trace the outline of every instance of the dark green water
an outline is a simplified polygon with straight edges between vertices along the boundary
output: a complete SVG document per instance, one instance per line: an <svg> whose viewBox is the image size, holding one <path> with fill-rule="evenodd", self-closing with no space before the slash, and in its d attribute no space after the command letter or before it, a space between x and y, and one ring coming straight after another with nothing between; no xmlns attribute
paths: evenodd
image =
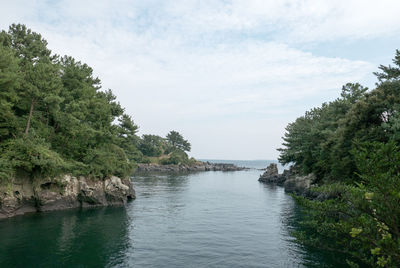
<svg viewBox="0 0 400 268"><path fill-rule="evenodd" d="M74 210L28 215L0 221L0 267L336 267L333 258L320 252L307 250L296 244L290 235L290 231L294 226L298 211L291 197L285 194L282 188L265 185L258 182L257 178L261 171L252 170L236 172L206 172L186 175L146 176L132 178L137 192L137 199L123 208L110 208L83 210Z"/></svg>

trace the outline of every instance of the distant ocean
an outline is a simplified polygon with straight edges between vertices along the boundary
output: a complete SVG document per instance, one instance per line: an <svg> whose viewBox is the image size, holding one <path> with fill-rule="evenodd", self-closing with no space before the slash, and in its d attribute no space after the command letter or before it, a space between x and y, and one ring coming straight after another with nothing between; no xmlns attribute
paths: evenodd
<svg viewBox="0 0 400 268"><path fill-rule="evenodd" d="M278 169L280 173L283 172L284 167L276 160L234 160L206 159L198 159L201 161L215 163L224 163L235 164L236 166L252 168L259 169L266 168L269 164L274 163L278 164Z"/></svg>

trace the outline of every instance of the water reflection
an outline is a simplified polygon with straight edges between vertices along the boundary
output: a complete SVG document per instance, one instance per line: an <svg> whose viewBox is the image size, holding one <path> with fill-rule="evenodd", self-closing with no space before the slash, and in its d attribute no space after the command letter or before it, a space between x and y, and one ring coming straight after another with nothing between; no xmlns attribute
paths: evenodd
<svg viewBox="0 0 400 268"><path fill-rule="evenodd" d="M290 196L285 194L283 188L258 183L259 170L224 173L220 172L209 172L181 175L146 175L132 177L138 198L123 208L114 207L102 209L78 210L38 214L15 218L0 222L0 267L145 267L323 267L334 266L335 262L318 251L303 248L296 244L290 232L298 227L296 223L300 212Z"/></svg>
<svg viewBox="0 0 400 268"><path fill-rule="evenodd" d="M120 262L120 258L128 247L127 230L128 217L124 208L107 208L103 209L72 210L68 211L37 214L9 219L0 223L0 267L95 267L114 266Z"/></svg>
<svg viewBox="0 0 400 268"><path fill-rule="evenodd" d="M189 179L189 175L167 174L160 175L154 174L140 174L142 175L137 175L132 178L136 184L134 185L138 195L148 196L152 194L157 194L159 190L165 189L170 191L177 192L184 191Z"/></svg>

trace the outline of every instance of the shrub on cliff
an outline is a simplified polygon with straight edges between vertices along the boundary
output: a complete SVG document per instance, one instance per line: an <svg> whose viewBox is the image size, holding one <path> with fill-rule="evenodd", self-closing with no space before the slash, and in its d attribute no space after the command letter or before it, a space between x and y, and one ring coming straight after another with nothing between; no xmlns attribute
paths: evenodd
<svg viewBox="0 0 400 268"><path fill-rule="evenodd" d="M349 263L372 266L387 267L400 267L400 204L400 146L392 142L386 143L374 143L364 143L358 150L353 152L357 166L360 171L360 182L356 184L329 184L323 186L316 191L324 192L325 196L331 196L331 199L322 201L310 200L300 197L295 197L304 208L305 217L301 223L302 231L295 232L295 236L303 243L310 246L327 249L347 254Z"/></svg>
<svg viewBox="0 0 400 268"><path fill-rule="evenodd" d="M158 157L165 153L165 142L163 138L159 136L155 135L146 134L144 135L143 135L139 142L139 149L143 154L144 155L150 157Z"/></svg>
<svg viewBox="0 0 400 268"><path fill-rule="evenodd" d="M165 165L170 164L176 164L174 165L183 164L189 164L189 159L187 154L183 151L179 150L175 150L170 154L168 158L165 158L161 160L161 164Z"/></svg>
<svg viewBox="0 0 400 268"><path fill-rule="evenodd" d="M32 174L45 174L50 176L54 176L63 172L68 172L71 170L72 166L57 153L49 148L49 144L42 139L31 134L27 137L23 137L15 139L11 139L1 144L1 148L2 154L0 160L7 169L5 177L11 178L17 169L22 169Z"/></svg>

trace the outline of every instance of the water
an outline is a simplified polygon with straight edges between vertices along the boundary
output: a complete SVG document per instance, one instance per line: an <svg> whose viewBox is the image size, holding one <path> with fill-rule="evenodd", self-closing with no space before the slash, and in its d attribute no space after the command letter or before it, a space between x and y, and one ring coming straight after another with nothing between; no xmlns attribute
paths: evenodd
<svg viewBox="0 0 400 268"><path fill-rule="evenodd" d="M132 178L137 192L137 199L125 207L73 210L27 215L0 221L0 267L179 267L335 267L334 260L329 256L317 251L308 250L296 244L290 233L298 213L298 209L290 196L286 195L281 187L274 187L259 183L257 179L261 171L255 169L241 172L206 172L182 175L161 175L136 176Z"/></svg>

